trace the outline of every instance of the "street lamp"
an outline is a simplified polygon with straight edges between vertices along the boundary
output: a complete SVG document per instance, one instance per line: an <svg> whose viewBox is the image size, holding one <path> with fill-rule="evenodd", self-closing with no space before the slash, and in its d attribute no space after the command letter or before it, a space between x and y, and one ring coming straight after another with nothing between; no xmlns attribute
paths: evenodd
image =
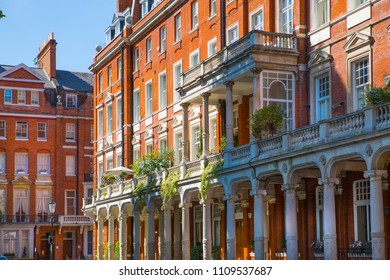
<svg viewBox="0 0 390 280"><path fill-rule="evenodd" d="M49 203L49 211L51 224L51 228L49 240L50 248L50 260L53 260L53 253L54 237L53 226L54 220L54 216L56 204L52 199Z"/></svg>

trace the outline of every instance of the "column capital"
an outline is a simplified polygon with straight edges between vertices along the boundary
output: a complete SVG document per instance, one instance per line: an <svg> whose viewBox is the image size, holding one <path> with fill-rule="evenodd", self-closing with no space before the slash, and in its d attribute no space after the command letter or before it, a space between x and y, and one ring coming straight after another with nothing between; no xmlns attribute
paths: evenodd
<svg viewBox="0 0 390 280"><path fill-rule="evenodd" d="M331 186L335 187L333 186L338 185L340 184L340 179L338 178L329 178L323 177L325 178L318 178L318 183L319 185L323 185L325 187L333 187Z"/></svg>
<svg viewBox="0 0 390 280"><path fill-rule="evenodd" d="M128 215L125 213L121 213L118 217L118 221L120 221L126 219L127 219Z"/></svg>
<svg viewBox="0 0 390 280"><path fill-rule="evenodd" d="M202 98L206 98L210 97L211 93L209 92L204 92L200 94Z"/></svg>
<svg viewBox="0 0 390 280"><path fill-rule="evenodd" d="M229 81L225 81L224 84L225 85L228 87L231 87L235 84L234 81L230 80Z"/></svg>
<svg viewBox="0 0 390 280"><path fill-rule="evenodd" d="M370 178L370 180L382 180L382 178L387 178L388 176L388 171L386 170L366 170L368 171L364 171L364 177L366 178Z"/></svg>
<svg viewBox="0 0 390 280"><path fill-rule="evenodd" d="M234 201L238 200L238 196L236 195L224 195L223 199L226 201L236 202Z"/></svg>
<svg viewBox="0 0 390 280"><path fill-rule="evenodd" d="M256 76L260 74L262 70L262 68L260 67L253 67L251 70L252 73Z"/></svg>
<svg viewBox="0 0 390 280"><path fill-rule="evenodd" d="M182 106L183 111L184 109L188 109L188 108L190 104L191 103L187 103L183 102L185 103L180 103L181 108Z"/></svg>
<svg viewBox="0 0 390 280"><path fill-rule="evenodd" d="M180 208L185 209L192 207L192 203L180 203L179 206Z"/></svg>
<svg viewBox="0 0 390 280"><path fill-rule="evenodd" d="M267 191L264 189L257 189L250 191L250 195L254 197L256 199L260 199L266 196L267 196Z"/></svg>
<svg viewBox="0 0 390 280"><path fill-rule="evenodd" d="M202 205L204 205L208 206L212 204L213 202L213 200L211 199L202 199L198 202Z"/></svg>
<svg viewBox="0 0 390 280"><path fill-rule="evenodd" d="M281 189L282 191L286 191L287 193L287 191L292 192L296 190L299 185L297 184L292 184L288 183L286 184L282 184Z"/></svg>

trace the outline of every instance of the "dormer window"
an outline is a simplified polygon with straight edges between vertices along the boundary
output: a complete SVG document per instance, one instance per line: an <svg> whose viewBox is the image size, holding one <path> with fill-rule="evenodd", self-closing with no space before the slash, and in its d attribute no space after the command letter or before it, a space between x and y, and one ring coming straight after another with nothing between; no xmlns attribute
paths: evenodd
<svg viewBox="0 0 390 280"><path fill-rule="evenodd" d="M142 0L144 1L140 1L141 7L141 18L142 18L149 12L148 7L148 0Z"/></svg>
<svg viewBox="0 0 390 280"><path fill-rule="evenodd" d="M77 108L77 95L73 94L67 94L66 97L66 107L69 108Z"/></svg>

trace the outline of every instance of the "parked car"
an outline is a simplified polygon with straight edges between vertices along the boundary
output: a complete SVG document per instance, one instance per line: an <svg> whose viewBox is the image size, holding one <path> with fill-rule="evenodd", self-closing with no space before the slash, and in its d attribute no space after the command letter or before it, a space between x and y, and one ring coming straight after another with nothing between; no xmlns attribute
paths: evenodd
<svg viewBox="0 0 390 280"><path fill-rule="evenodd" d="M9 259L5 256L0 256L0 260L7 260Z"/></svg>

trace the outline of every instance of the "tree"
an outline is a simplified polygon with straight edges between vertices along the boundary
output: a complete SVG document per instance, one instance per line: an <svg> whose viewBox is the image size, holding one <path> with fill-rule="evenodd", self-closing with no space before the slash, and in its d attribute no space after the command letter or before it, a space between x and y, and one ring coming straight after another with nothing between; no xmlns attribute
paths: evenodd
<svg viewBox="0 0 390 280"><path fill-rule="evenodd" d="M5 15L2 11L1 9L0 12L0 19L4 17L5 17Z"/></svg>

